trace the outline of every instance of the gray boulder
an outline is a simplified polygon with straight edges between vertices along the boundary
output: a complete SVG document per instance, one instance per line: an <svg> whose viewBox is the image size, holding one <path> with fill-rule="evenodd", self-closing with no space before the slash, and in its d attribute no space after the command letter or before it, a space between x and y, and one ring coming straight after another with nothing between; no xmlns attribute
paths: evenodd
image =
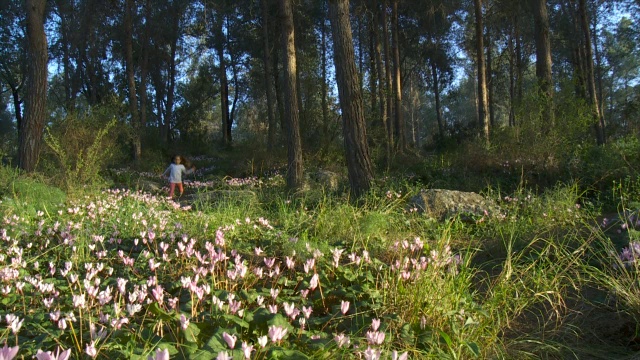
<svg viewBox="0 0 640 360"><path fill-rule="evenodd" d="M323 188L329 190L333 191L337 190L341 179L340 175L334 172L328 170L320 169L316 171L309 174L309 177L315 185Z"/></svg>
<svg viewBox="0 0 640 360"><path fill-rule="evenodd" d="M140 179L138 182L137 186L139 190L142 190L146 192L155 193L159 192L162 190L163 184L149 180L144 179Z"/></svg>
<svg viewBox="0 0 640 360"><path fill-rule="evenodd" d="M487 199L476 193L442 189L426 189L409 199L407 206L409 210L415 210L428 216L439 220L443 220L458 216L465 221L470 221L476 218L497 213L499 210L497 205L491 199Z"/></svg>

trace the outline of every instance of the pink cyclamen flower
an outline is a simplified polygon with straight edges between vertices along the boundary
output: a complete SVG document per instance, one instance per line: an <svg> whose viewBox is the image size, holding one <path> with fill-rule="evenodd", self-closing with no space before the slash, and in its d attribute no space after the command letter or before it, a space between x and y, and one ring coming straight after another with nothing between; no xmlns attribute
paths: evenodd
<svg viewBox="0 0 640 360"><path fill-rule="evenodd" d="M314 290L318 285L319 281L319 277L317 273L315 274L314 274L310 281L309 288L310 290Z"/></svg>
<svg viewBox="0 0 640 360"><path fill-rule="evenodd" d="M392 352L392 360L407 360L408 358L408 352L404 352L403 354L398 355L397 349Z"/></svg>
<svg viewBox="0 0 640 360"><path fill-rule="evenodd" d="M38 360L65 360L69 359L71 351L71 349L68 349L62 352L60 352L60 348L58 348L57 353L54 355L51 351L45 352L40 351L42 350L38 350L36 357Z"/></svg>
<svg viewBox="0 0 640 360"><path fill-rule="evenodd" d="M379 328L381 322L380 319L374 319L372 320L372 324L371 326L373 331L377 331Z"/></svg>
<svg viewBox="0 0 640 360"><path fill-rule="evenodd" d="M269 327L268 332L268 336L272 339L270 340L274 343L281 341L285 336L288 330L289 329L282 327L273 325Z"/></svg>
<svg viewBox="0 0 640 360"><path fill-rule="evenodd" d="M0 359L3 360L11 360L17 355L19 348L18 346L13 347L9 348L5 343L4 348L0 349Z"/></svg>
<svg viewBox="0 0 640 360"><path fill-rule="evenodd" d="M222 337L229 347L230 349L234 349L236 341L237 341L237 336L228 334L227 332L223 332Z"/></svg>
<svg viewBox="0 0 640 360"><path fill-rule="evenodd" d="M339 348L341 348L350 344L350 337L344 334L337 334L336 336L335 334L334 340L337 344Z"/></svg>
<svg viewBox="0 0 640 360"><path fill-rule="evenodd" d="M229 355L226 351L222 351L220 352L219 352L216 358L216 360L232 360L233 358L233 357Z"/></svg>
<svg viewBox="0 0 640 360"><path fill-rule="evenodd" d="M183 314L180 315L180 320L181 328L184 330L186 330L189 325L190 320Z"/></svg>
<svg viewBox="0 0 640 360"><path fill-rule="evenodd" d="M85 352L88 355L92 358L95 358L97 355L97 350L95 346L95 341L93 341L86 345Z"/></svg>
<svg viewBox="0 0 640 360"><path fill-rule="evenodd" d="M156 351L155 356L148 356L148 360L169 360L170 356L169 355L168 349L166 349L162 350L158 348Z"/></svg>
<svg viewBox="0 0 640 360"><path fill-rule="evenodd" d="M384 332L374 331L368 331L366 334L366 338L369 344L375 345L379 345L383 343L385 338L385 334Z"/></svg>
<svg viewBox="0 0 640 360"><path fill-rule="evenodd" d="M341 301L341 311L344 316L349 310L350 304L350 302L349 301Z"/></svg>
<svg viewBox="0 0 640 360"><path fill-rule="evenodd" d="M365 360L377 360L381 359L381 350L377 349L373 349L370 347L368 347L367 350L365 350L363 354Z"/></svg>
<svg viewBox="0 0 640 360"><path fill-rule="evenodd" d="M267 345L268 339L267 335L259 337L258 338L257 340L259 345L263 348Z"/></svg>
<svg viewBox="0 0 640 360"><path fill-rule="evenodd" d="M250 359L251 353L253 352L254 348L254 346L249 344L245 342L242 342L242 351L245 358L246 359Z"/></svg>

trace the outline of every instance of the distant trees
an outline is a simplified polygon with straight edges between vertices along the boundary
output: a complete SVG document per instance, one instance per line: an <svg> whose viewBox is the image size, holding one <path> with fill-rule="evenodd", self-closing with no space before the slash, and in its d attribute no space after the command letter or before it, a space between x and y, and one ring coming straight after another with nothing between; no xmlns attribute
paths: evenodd
<svg viewBox="0 0 640 360"><path fill-rule="evenodd" d="M36 1L0 0L0 85L5 117L13 117L10 129L18 129L20 144L3 144L3 148L19 154L26 169L36 167L37 139L49 110L55 119L105 106L118 118L132 141L126 145L132 159L142 158L147 150L166 149L174 140L209 148L215 143L228 147L236 141L250 141L271 156L287 146L290 188L301 186L304 153L326 162L332 149L345 145L348 168L355 174L350 180L356 192L365 191L373 169L377 167L392 167L399 153L410 154L424 146L439 146L452 136L461 139L473 133L488 141L494 130L523 138L563 136L566 129L585 132L583 119L567 118L589 110L591 131L598 130L592 139L603 145L608 137L640 129L639 45L640 3L630 0L529 0L522 2L503 0L383 0L322 1L178 0L50 0L38 16L26 9L38 9L42 2ZM38 69L47 69L47 53L51 55L49 76ZM474 122L481 127L469 131Z"/></svg>

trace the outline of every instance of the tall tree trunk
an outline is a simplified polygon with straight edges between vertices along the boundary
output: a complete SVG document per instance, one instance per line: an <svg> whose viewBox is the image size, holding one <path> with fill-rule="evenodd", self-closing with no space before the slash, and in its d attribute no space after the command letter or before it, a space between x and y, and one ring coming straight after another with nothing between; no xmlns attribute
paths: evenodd
<svg viewBox="0 0 640 360"><path fill-rule="evenodd" d="M330 124L328 103L327 64L327 34L325 12L323 12L320 25L321 31L321 78L322 76L321 90L322 123L322 134L325 146L329 146L329 128Z"/></svg>
<svg viewBox="0 0 640 360"><path fill-rule="evenodd" d="M598 25L597 23L598 15L593 17L593 30L592 35L594 52L595 60L595 73L598 90L598 98L599 102L600 116L606 121L604 114L604 104L605 102L603 94L602 64L598 43L597 29Z"/></svg>
<svg viewBox="0 0 640 360"><path fill-rule="evenodd" d="M587 19L586 0L579 0L579 7L580 21L583 33L584 41L586 75L587 87L589 95L589 98L592 109L596 131L597 131L597 141L600 145L605 144L606 140L605 126L604 119L601 115L596 89L594 70L591 38L588 17Z"/></svg>
<svg viewBox="0 0 640 360"><path fill-rule="evenodd" d="M369 81L370 103L370 112L375 114L375 120L376 122L380 121L380 114L378 113L377 98L377 76L378 70L376 66L376 57L375 53L376 41L375 34L377 26L375 8L375 1L370 1L374 4L367 11L368 16L367 19L368 35L369 47L368 51L369 59Z"/></svg>
<svg viewBox="0 0 640 360"><path fill-rule="evenodd" d="M554 126L553 95L552 63L550 41L550 31L549 18L547 8L547 0L532 0L535 28L536 58L536 72L538 83L539 93L544 105L543 120L543 130L547 131Z"/></svg>
<svg viewBox="0 0 640 360"><path fill-rule="evenodd" d="M380 36L380 25L386 21L381 11L377 0L371 0L374 17L378 22L373 24L373 34L375 45L375 58L377 70L378 93L381 123L383 132L385 136L385 158L387 169L390 165L391 157L391 145L392 141L390 138L388 120L389 115L388 112L386 92L389 90L386 80L386 68L382 60L382 46Z"/></svg>
<svg viewBox="0 0 640 360"><path fill-rule="evenodd" d="M362 94L358 79L358 74L355 63L352 35L349 17L349 0L330 0L329 15L332 31L334 46L334 60L336 71L336 76L343 119L343 128L349 180L352 194L359 196L369 190L373 177L373 172L367 142L363 105Z"/></svg>
<svg viewBox="0 0 640 360"><path fill-rule="evenodd" d="M27 89L25 101L25 116L19 139L19 167L24 170L30 172L34 171L37 164L42 143L43 129L45 124L47 93L47 67L48 57L47 40L44 28L44 16L46 4L46 0L26 0L27 44L28 67L27 80Z"/></svg>
<svg viewBox="0 0 640 360"><path fill-rule="evenodd" d="M177 42L178 38L177 35L172 38L170 45L170 53L168 67L168 74L166 90L166 99L164 122L164 130L163 132L165 136L164 141L168 144L170 137L171 126L173 119L173 111L175 94L176 74L176 62Z"/></svg>
<svg viewBox="0 0 640 360"><path fill-rule="evenodd" d="M487 32L487 42L486 51L487 55L486 60L486 72L488 92L487 97L488 101L489 119L490 128L494 128L495 124L495 117L494 96L493 88L494 90L493 81L492 47L491 28L492 27L488 27Z"/></svg>
<svg viewBox="0 0 640 360"><path fill-rule="evenodd" d="M392 30L393 55L394 77L393 84L394 106L395 110L394 117L394 127L396 139L396 147L397 151L402 152L405 150L406 146L405 123L404 124L402 101L401 66L400 62L399 49L398 16L398 0L393 0L392 9Z"/></svg>
<svg viewBox="0 0 640 360"><path fill-rule="evenodd" d="M23 121L21 106L22 102L23 102L20 98L20 88L22 87L22 83L19 87L12 83L9 83L10 89L11 89L12 99L16 121L17 133L19 138L22 131Z"/></svg>
<svg viewBox="0 0 640 360"><path fill-rule="evenodd" d="M387 130L390 151L395 147L394 126L393 128L394 120L392 120L394 98L392 88L391 57L389 38L389 33L387 17L388 1L384 0L381 11L382 35L384 53L385 75L385 86L387 99L386 100L388 120L386 132Z"/></svg>
<svg viewBox="0 0 640 360"><path fill-rule="evenodd" d="M226 64L224 55L225 41L226 43L224 32L224 20L221 14L219 17L217 27L217 38L216 50L219 61L220 92L221 124L222 139L223 145L227 147L231 145L231 136L229 124L229 90Z"/></svg>
<svg viewBox="0 0 640 360"><path fill-rule="evenodd" d="M276 123L275 112L273 104L274 98L272 87L271 62L271 49L269 39L269 0L261 0L263 27L262 31L263 39L263 55L264 77L264 83L266 95L267 108L268 128L267 147L270 152L273 148L276 141Z"/></svg>
<svg viewBox="0 0 640 360"><path fill-rule="evenodd" d="M440 101L440 91L438 73L437 65L435 61L431 61L431 69L433 85L433 90L435 98L435 102L437 122L439 135L441 139L444 139L445 131L442 117L442 113Z"/></svg>
<svg viewBox="0 0 640 360"><path fill-rule="evenodd" d="M514 46L514 29L509 32L508 44L509 54L509 112L508 123L509 127L515 127L515 104L516 82L516 66L515 68L516 60L516 54Z"/></svg>
<svg viewBox="0 0 640 360"><path fill-rule="evenodd" d="M124 25L125 30L124 47L126 68L129 91L129 106L131 114L131 124L133 131L133 157L135 161L139 161L141 157L141 129L138 110L138 104L136 91L135 74L133 55L133 12L134 0L126 0L125 4Z"/></svg>
<svg viewBox="0 0 640 360"><path fill-rule="evenodd" d="M145 24L143 32L142 47L142 59L140 69L140 125L141 129L145 129L147 122L147 111L148 97L147 93L148 73L149 67L150 37L151 25L150 27L151 15L151 0L145 0L144 8L145 14Z"/></svg>
<svg viewBox="0 0 640 360"><path fill-rule="evenodd" d="M282 82L283 80L280 75L279 66L279 51L274 51L272 55L273 55L273 76L274 86L276 97L277 107L280 123L281 132L285 133L287 127L285 115L284 104L284 100L282 88ZM280 50L282 50L282 46L280 46Z"/></svg>
<svg viewBox="0 0 640 360"><path fill-rule="evenodd" d="M483 23L482 0L474 0L475 15L476 25L475 23L476 36L477 72L478 84L477 88L478 94L478 116L480 124L485 140L488 146L490 140L489 135L488 103L487 96L486 69L484 53L483 28Z"/></svg>
<svg viewBox="0 0 640 360"><path fill-rule="evenodd" d="M302 185L303 167L302 150L300 133L296 70L297 66L296 62L295 37L291 0L279 0L282 31L282 46L284 57L284 84L285 89L284 106L287 128L288 160L287 183L288 188L292 190L299 189Z"/></svg>

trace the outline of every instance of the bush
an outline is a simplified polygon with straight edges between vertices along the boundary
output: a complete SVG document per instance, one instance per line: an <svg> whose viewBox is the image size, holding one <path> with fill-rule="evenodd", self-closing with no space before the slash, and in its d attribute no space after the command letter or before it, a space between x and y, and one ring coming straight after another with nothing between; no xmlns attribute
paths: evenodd
<svg viewBox="0 0 640 360"><path fill-rule="evenodd" d="M70 191L85 186L98 186L104 183L101 173L105 170L112 160L122 153L117 140L117 120L114 118L108 121L88 115L69 115L61 121L46 129L45 142L47 146L43 152L41 167L45 168L44 172L52 175L54 182L64 189Z"/></svg>

